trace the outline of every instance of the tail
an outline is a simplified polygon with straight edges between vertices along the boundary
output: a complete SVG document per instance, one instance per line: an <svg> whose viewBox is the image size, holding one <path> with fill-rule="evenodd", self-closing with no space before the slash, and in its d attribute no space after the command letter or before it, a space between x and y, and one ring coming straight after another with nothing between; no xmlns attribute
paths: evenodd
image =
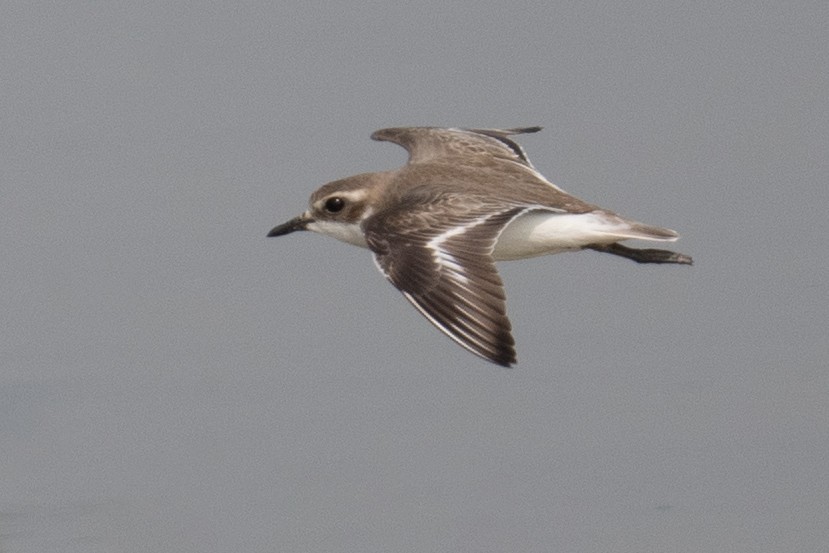
<svg viewBox="0 0 829 553"><path fill-rule="evenodd" d="M599 216L600 223L594 228L602 238L597 243L611 243L623 240L634 239L653 241L676 241L679 237L678 233L670 229L646 224L628 219L612 213L596 211L592 213Z"/></svg>
<svg viewBox="0 0 829 553"><path fill-rule="evenodd" d="M675 231L670 229L645 224L633 221L627 221L630 227L630 234L629 238L656 241L675 241L679 238L679 234Z"/></svg>
<svg viewBox="0 0 829 553"><path fill-rule="evenodd" d="M586 248L627 258L640 263L658 263L693 264L693 259L687 255L667 250L653 249L637 249L623 246L617 241L632 239L669 242L676 241L679 237L678 233L672 230L629 220L613 215L612 217L618 225L605 235L602 240L588 246ZM605 240L611 237L617 238L611 244Z"/></svg>

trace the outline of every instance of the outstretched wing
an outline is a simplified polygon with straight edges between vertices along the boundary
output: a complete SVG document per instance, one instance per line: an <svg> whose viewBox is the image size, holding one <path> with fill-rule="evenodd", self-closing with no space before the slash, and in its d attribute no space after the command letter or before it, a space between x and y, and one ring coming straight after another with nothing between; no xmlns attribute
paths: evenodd
<svg viewBox="0 0 829 553"><path fill-rule="evenodd" d="M467 164L477 157L484 159L498 158L510 160L533 168L523 148L509 137L518 134L539 132L541 127L534 127L507 129L467 129L424 127L405 127L381 129L370 135L373 140L393 142L405 148L409 154L409 163L420 163L426 161L434 161L441 158L452 158L463 157Z"/></svg>
<svg viewBox="0 0 829 553"><path fill-rule="evenodd" d="M364 225L367 242L381 271L428 320L464 348L494 363L509 367L516 359L510 321L507 317L503 285L492 258L493 247L504 227L526 209L511 207L493 212L491 206L457 212L457 204L452 204L453 210L446 210L446 200L423 205L421 209L401 209L371 217Z"/></svg>

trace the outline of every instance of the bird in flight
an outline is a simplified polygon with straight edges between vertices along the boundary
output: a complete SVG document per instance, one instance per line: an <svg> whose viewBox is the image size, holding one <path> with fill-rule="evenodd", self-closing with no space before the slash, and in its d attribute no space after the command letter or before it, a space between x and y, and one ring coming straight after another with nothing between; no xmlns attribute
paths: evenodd
<svg viewBox="0 0 829 553"><path fill-rule="evenodd" d="M690 256L662 249L636 249L619 244L627 238L670 243L679 237L675 231L634 221L570 195L552 183L534 168L521 146L510 137L517 134L538 132L540 127L505 129L469 129L426 127L405 127L377 130L370 138L394 143L408 150L408 163L396 170L360 174L325 184L311 195L308 211L270 230L269 238L301 230L317 232L372 251L378 268L430 322L465 349L495 364L508 367L516 362L515 344L506 310L506 296L494 262L588 249L620 256L641 263L693 264Z"/></svg>

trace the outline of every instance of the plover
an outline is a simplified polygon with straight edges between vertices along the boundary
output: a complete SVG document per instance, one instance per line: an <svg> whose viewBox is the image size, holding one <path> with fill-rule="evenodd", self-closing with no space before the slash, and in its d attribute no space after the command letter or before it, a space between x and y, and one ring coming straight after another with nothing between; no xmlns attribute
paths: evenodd
<svg viewBox="0 0 829 553"><path fill-rule="evenodd" d="M489 361L507 367L516 362L515 344L506 312L505 292L494 262L586 249L609 253L641 263L692 264L691 257L667 250L629 248L618 243L624 240L674 241L679 237L675 231L630 220L568 194L548 180L534 168L521 146L511 139L512 135L538 132L542 127L503 129L468 129L425 127L406 127L377 130L370 138L395 143L409 151L408 163L396 170L361 174L325 184L311 195L309 210L269 231L269 238L308 229L372 251L377 267L429 321L464 348Z"/></svg>

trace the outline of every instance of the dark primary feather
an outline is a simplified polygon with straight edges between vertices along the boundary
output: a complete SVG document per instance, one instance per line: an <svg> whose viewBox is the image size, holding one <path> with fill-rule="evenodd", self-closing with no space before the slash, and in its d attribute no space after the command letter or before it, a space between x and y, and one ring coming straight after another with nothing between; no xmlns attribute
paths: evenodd
<svg viewBox="0 0 829 553"><path fill-rule="evenodd" d="M508 366L515 362L515 345L506 311L505 294L491 254L498 236L506 224L522 212L523 208L511 208L498 211L481 205L446 219L446 211L436 218L431 216L430 208L441 207L439 201L425 206L420 210L408 208L377 214L366 221L365 230L367 241L382 272L427 319L459 344L476 354L498 364Z"/></svg>

